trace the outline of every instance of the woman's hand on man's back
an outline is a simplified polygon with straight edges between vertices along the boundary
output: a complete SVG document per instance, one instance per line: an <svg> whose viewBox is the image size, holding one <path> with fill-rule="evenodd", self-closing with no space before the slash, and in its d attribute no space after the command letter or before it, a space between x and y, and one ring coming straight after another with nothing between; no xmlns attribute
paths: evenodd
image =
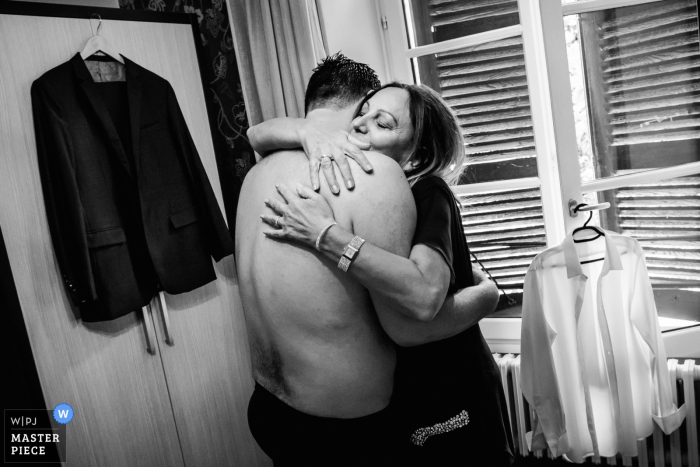
<svg viewBox="0 0 700 467"><path fill-rule="evenodd" d="M298 132L304 151L309 159L311 185L316 192L320 189L319 172L322 170L331 190L334 194L339 194L340 186L336 178L333 161L337 164L345 185L349 189L353 189L355 184L348 161L348 157L356 162L368 173L373 169L361 149L369 149L369 144L363 143L350 136L347 131L337 129L334 124L318 120L307 120L303 128Z"/></svg>

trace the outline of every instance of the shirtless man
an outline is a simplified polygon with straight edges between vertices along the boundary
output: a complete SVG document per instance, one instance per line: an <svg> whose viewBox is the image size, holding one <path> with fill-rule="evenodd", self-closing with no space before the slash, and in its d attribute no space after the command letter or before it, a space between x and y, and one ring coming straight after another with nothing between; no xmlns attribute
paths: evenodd
<svg viewBox="0 0 700 467"><path fill-rule="evenodd" d="M368 291L316 251L266 238L262 232L267 229L260 219L264 198L281 198L275 188L276 184L309 186L308 160L302 151L279 151L264 159L247 174L240 196L236 226L236 259L241 293L249 336L256 388L249 407L249 425L256 440L275 462L287 461L292 465L355 465L382 462L382 457L390 448L387 407L392 393L395 358L394 344L381 328ZM358 187L336 198L324 180L319 191L329 202L339 223L368 241L398 255L408 256L415 224L416 211L409 186L399 165L384 155L369 152L365 154L374 168L374 174L353 170ZM315 72L307 89L308 118L338 119L340 129L349 126L356 104L366 93L379 85L376 75L366 66L349 66L342 70L326 60ZM318 86L318 82L339 85L342 89Z"/></svg>

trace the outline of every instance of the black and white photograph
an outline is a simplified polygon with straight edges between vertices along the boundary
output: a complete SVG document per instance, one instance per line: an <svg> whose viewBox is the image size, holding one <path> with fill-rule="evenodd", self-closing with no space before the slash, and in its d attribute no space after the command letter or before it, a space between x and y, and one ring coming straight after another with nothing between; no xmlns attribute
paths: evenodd
<svg viewBox="0 0 700 467"><path fill-rule="evenodd" d="M89 467L562 467L573 464L636 467L700 467L700 32L697 0L0 0L0 312L3 318L4 465Z"/></svg>

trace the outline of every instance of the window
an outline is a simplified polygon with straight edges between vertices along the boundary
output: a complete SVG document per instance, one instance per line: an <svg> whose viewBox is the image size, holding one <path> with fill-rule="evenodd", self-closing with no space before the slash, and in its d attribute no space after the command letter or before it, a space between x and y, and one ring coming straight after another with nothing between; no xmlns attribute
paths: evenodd
<svg viewBox="0 0 700 467"><path fill-rule="evenodd" d="M436 52L416 57L413 61L414 75L417 81L438 91L455 112L463 130L469 161L455 192L463 204L462 215L464 229L473 257L487 270L503 291L495 316L520 316L523 282L528 265L537 254L546 248L544 224L522 37L517 30L503 38L454 48L454 40L477 38L481 34L507 27L519 26L518 4L516 0L496 1L492 0L440 2L412 1L404 5L414 22L414 42L419 45L437 44Z"/></svg>
<svg viewBox="0 0 700 467"><path fill-rule="evenodd" d="M596 213L599 226L637 238L645 250L660 317L676 326L700 322L700 166L700 52L698 46L698 14L695 0L614 0L562 1L562 5L536 0L403 0L409 47L405 55L411 60L415 81L435 88L455 111L464 131L470 162L454 193L465 203L462 215L468 245L505 291L494 317L519 317L524 274L533 257L548 246L558 245L566 234L583 222L568 215L569 199L590 203L609 201L612 208Z"/></svg>
<svg viewBox="0 0 700 467"><path fill-rule="evenodd" d="M518 0L474 0L440 1L410 0L410 5L416 38L416 45L420 46L468 36L519 24Z"/></svg>
<svg viewBox="0 0 700 467"><path fill-rule="evenodd" d="M499 187L495 190L474 191L465 185L529 178L536 182L537 170L535 147L524 60L522 38L517 36L416 58L416 72L420 81L438 91L455 112L463 130L469 161L456 190L464 207L462 211L464 227L472 254L490 273L504 292L497 308L498 316L519 316L524 276L530 260L546 246L541 200L538 187L525 185L521 188ZM461 13L460 17L469 23L469 16Z"/></svg>
<svg viewBox="0 0 700 467"><path fill-rule="evenodd" d="M668 0L651 3L568 15L564 18L582 182L588 182L663 168L676 168L700 161L700 51L698 44L697 4L694 0ZM644 249L659 317L700 321L700 175L691 175L629 184L621 183L614 189L589 192L587 197L592 203L609 202L612 208L600 212L597 220L604 228L637 238Z"/></svg>

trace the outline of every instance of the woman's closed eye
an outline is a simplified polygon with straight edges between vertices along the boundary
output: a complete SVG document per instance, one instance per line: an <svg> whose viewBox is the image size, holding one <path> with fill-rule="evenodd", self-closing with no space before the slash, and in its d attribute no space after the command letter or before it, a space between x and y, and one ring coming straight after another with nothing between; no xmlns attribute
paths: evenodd
<svg viewBox="0 0 700 467"><path fill-rule="evenodd" d="M386 130L390 129L390 126L387 124L378 119L376 121L378 127Z"/></svg>
<svg viewBox="0 0 700 467"><path fill-rule="evenodd" d="M374 119L375 122L378 127L382 129L387 129L385 130L391 129L391 128L390 124L385 122L380 119L382 115L378 114L377 114ZM360 118L366 115L368 113L364 111L360 111L357 115L356 119L357 118Z"/></svg>

